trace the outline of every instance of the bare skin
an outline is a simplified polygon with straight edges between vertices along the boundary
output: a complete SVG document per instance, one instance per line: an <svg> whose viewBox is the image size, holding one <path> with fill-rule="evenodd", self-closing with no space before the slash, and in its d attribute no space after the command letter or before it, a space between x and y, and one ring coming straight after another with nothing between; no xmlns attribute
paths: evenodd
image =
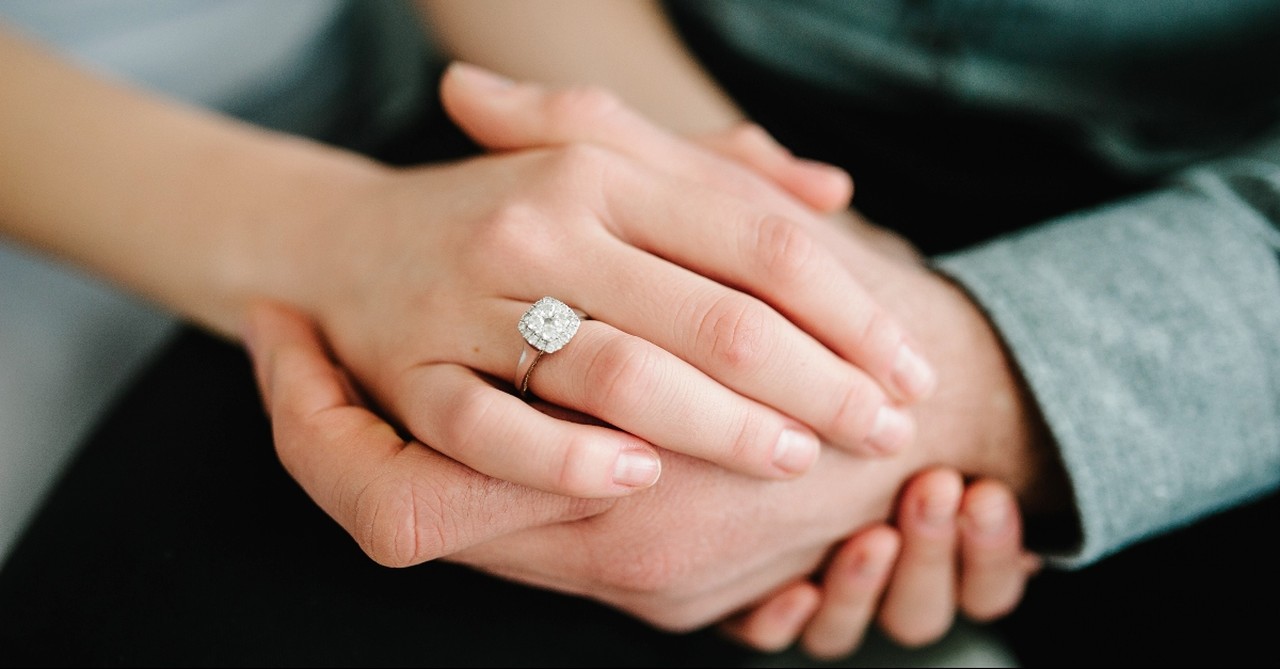
<svg viewBox="0 0 1280 669"><path fill-rule="evenodd" d="M859 529L888 517L896 494L911 475L939 464L1008 481L1024 504L1034 508L1053 501L1045 484L1053 474L1039 427L995 335L978 309L952 284L916 264L881 256L848 230L810 216L804 230L831 251L913 330L914 338L939 368L938 392L915 408L920 427L916 447L886 458L870 460L828 449L807 476L788 482L761 482L685 456L667 455L661 484L610 504L606 510L573 506L560 509L564 521L513 532L485 524L492 511L451 508L452 524L441 534L431 490L415 490L415 483L435 459L422 445L406 444L384 430L385 445L422 461L422 471L384 476L383 503L371 506L386 513L363 513L355 506L330 510L375 557L394 564L411 564L443 555L505 577L599 599L667 629L689 629L715 621L819 566L834 544ZM340 376L306 322L268 306L259 313L252 336L264 388L271 402L282 457L314 496L327 488L325 444L333 442L337 414L359 416L336 443L351 444L379 421L353 405L336 380L320 384L317 379ZM509 486L478 482L483 499L504 509ZM311 379L307 402L289 398L300 391L292 376ZM275 350L291 350L288 366L271 362ZM309 483L307 471L322 475Z"/></svg>

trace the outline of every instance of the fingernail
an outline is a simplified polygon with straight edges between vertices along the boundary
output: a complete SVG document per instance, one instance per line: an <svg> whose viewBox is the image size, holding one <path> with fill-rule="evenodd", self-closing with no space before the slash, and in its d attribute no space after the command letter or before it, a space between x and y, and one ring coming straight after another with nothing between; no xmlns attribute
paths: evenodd
<svg viewBox="0 0 1280 669"><path fill-rule="evenodd" d="M874 559L870 551L864 550L857 554L851 562L849 569L850 576L856 579L864 580L868 580L878 576L883 568L881 561Z"/></svg>
<svg viewBox="0 0 1280 669"><path fill-rule="evenodd" d="M952 523L958 510L962 491L957 486L947 486L945 490L936 490L925 496L920 505L919 510L920 519L925 523L934 527L943 527Z"/></svg>
<svg viewBox="0 0 1280 669"><path fill-rule="evenodd" d="M878 410L871 430L866 440L879 452L886 455L896 453L910 440L913 430L912 421L906 414L892 407L885 405Z"/></svg>
<svg viewBox="0 0 1280 669"><path fill-rule="evenodd" d="M1009 502L1003 495L993 495L978 504L968 504L966 510L966 514L972 523L977 532L987 535L997 535L1005 528L1010 515Z"/></svg>
<svg viewBox="0 0 1280 669"><path fill-rule="evenodd" d="M800 624L801 620L809 611L804 598L793 595L785 598L778 604L774 612L776 621L785 627L789 627Z"/></svg>
<svg viewBox="0 0 1280 669"><path fill-rule="evenodd" d="M484 89L495 91L509 88L514 84L512 80L497 74L489 70L463 62L455 61L449 67L450 73L465 84Z"/></svg>
<svg viewBox="0 0 1280 669"><path fill-rule="evenodd" d="M656 454L643 451L625 451L620 454L615 463L614 476L614 482L618 484L633 487L650 487L659 479L662 464Z"/></svg>
<svg viewBox="0 0 1280 669"><path fill-rule="evenodd" d="M936 374L930 365L910 346L903 344L899 349L893 368L892 379L904 397L914 400L922 399L928 396L935 390L937 381Z"/></svg>
<svg viewBox="0 0 1280 669"><path fill-rule="evenodd" d="M819 451L820 445L817 439L811 435L792 429L784 429L776 442L773 454L773 463L778 467L790 473L800 473L808 470L816 459Z"/></svg>

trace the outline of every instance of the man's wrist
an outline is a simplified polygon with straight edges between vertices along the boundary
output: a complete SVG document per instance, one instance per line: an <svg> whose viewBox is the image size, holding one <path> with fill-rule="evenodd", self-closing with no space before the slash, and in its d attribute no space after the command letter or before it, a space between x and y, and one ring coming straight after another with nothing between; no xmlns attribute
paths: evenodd
<svg viewBox="0 0 1280 669"><path fill-rule="evenodd" d="M1008 350L984 314L963 288L941 275L932 274L927 288L930 317L916 320L916 330L927 353L939 368L939 389L935 396L919 407L920 443L933 451L929 454L936 463L954 466L967 474L993 478L1008 484L1015 492L1028 515L1057 512L1070 506L1070 495L1066 477L1044 421Z"/></svg>

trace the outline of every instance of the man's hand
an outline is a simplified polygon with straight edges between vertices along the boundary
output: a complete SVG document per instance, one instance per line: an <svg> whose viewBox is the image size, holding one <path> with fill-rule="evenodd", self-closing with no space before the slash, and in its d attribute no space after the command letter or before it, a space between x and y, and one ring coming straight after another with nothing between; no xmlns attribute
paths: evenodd
<svg viewBox="0 0 1280 669"><path fill-rule="evenodd" d="M345 396L333 394L313 407L272 407L295 418L277 423L276 434L281 450L316 467L289 467L308 490L355 535L373 536L366 544L396 547L391 563L404 564L437 556L422 545L474 546L450 557L517 580L596 598L668 629L689 629L718 619L818 567L833 544L877 519L887 519L895 493L910 475L932 464L949 464L971 473L993 475L1007 481L1026 499L1045 461L1036 444L1036 424L996 338L983 316L959 289L916 264L888 259L870 250L858 236L808 215L797 222L915 329L918 345L941 364L939 393L914 409L922 424L920 445L892 457L869 461L828 449L808 476L785 483L748 478L702 461L667 454L663 482L584 520L557 523L553 515L484 524L512 507L511 486L445 478L421 485L416 478L432 478L426 468L357 468L352 475L336 463L354 450L352 440L380 434L383 461L395 464L432 460L422 445L393 440L394 432ZM326 375L341 378L313 333L296 323L264 338L262 327L255 328L255 357L260 365L277 358L269 351L293 347L309 351L293 374L263 373L274 396L302 396L277 389ZM725 193L766 183L740 167L721 187ZM455 536L450 525L457 517L468 530L465 541L421 541L437 533ZM473 497L449 488L447 504L440 485L475 485L484 492ZM823 404L826 393L812 388L796 398ZM680 161L681 169L715 162L709 152L703 162ZM578 507L557 512L570 517L591 513ZM795 201L778 206L804 211ZM635 159L645 160L645 150L637 149ZM604 138L617 144L619 134Z"/></svg>
<svg viewBox="0 0 1280 669"><path fill-rule="evenodd" d="M445 104L483 99L548 132L562 132L572 114L588 115L580 126L646 152L636 157L594 142L553 143L442 165L373 173L327 216L263 235L257 244L266 270L252 283L274 287L264 293L311 314L335 355L386 417L431 448L485 474L555 493L585 497L622 496L653 484L659 476L659 449L691 455L755 477L793 478L813 466L820 441L865 456L885 456L909 444L915 426L903 407L933 391L933 374L898 323L793 218L809 210L744 167L706 151L681 153L687 145L594 95L553 94L495 83L457 67L444 79ZM526 377L529 391L548 402L591 416L597 423L579 424L547 417L504 390L525 345L514 328L525 308L547 294L591 314L565 349L539 358L536 373Z"/></svg>
<svg viewBox="0 0 1280 669"><path fill-rule="evenodd" d="M536 495L552 511L541 517L510 515L522 494L518 488L484 480L481 484L460 472L442 483L482 491L473 496L452 488L441 488L442 477L429 469L436 460L421 445L394 441L393 431L341 394L341 376L304 320L269 308L252 330L253 351L272 400L277 439L283 452L316 461L315 468L294 471L303 480L324 471L336 491L358 476L324 453L355 454L357 442L382 434L384 459L396 457L426 465L395 480L425 480L428 495L408 495L372 507L374 514L362 519L358 513L334 515L357 535L380 520L375 541L432 536L444 527L450 548L472 546L448 557L523 582L605 601L668 630L686 630L717 620L749 603L760 601L783 584L814 571L823 561L831 546L869 523L888 518L897 491L910 475L932 464L982 464L990 456L982 424L966 424L973 412L956 411L929 400L918 408L926 427L934 417L957 432L923 431L932 439L892 458L866 460L828 449L808 476L788 482L767 482L733 473L704 461L668 455L668 469L660 484L628 498L610 501L607 509L561 506ZM935 301L933 304L913 303L920 313L957 314L962 306L946 302L964 297L948 284L918 269L901 265L895 270L906 282L910 275L927 280L915 299ZM971 347L955 345L956 356L938 358L956 373L943 376L942 398L949 380L980 378L970 366L990 359ZM962 319L950 330L932 330L947 335L934 347L932 337L920 340L936 350L952 350L951 337L972 344ZM307 388L329 388L323 400L302 407ZM1035 479L1030 464L1023 464L1018 479L1027 484ZM555 514L590 518L556 523ZM465 529L463 541L456 539L455 522ZM993 400L968 398L979 406ZM518 526L544 524L521 531Z"/></svg>
<svg viewBox="0 0 1280 669"><path fill-rule="evenodd" d="M899 457L868 460L826 448L817 466L804 478L787 482L769 482L731 472L702 460L667 453L667 473L655 487L621 500L576 500L533 491L476 474L419 444L401 439L391 427L364 408L326 352L315 328L298 312L264 303L251 310L248 337L260 385L268 402L278 449L295 477L379 562L409 565L423 555L439 555L530 584L591 597L620 608L666 629L683 630L703 625L761 597L781 583L814 570L833 542L870 518L886 518L898 485L919 459Z"/></svg>
<svg viewBox="0 0 1280 669"><path fill-rule="evenodd" d="M760 604L722 624L722 630L736 640L762 651L780 651L798 640L807 653L822 660L846 656L858 648L867 629L874 623L890 638L903 645L913 647L935 642L950 629L957 609L970 619L982 623L1012 612L1021 599L1028 578L1039 569L1040 559L1021 547L1021 518L1015 499L1005 486L988 478L964 485L955 471L934 468L911 479L897 504L894 526L878 523L863 529L839 546L817 579L801 579L780 589Z"/></svg>

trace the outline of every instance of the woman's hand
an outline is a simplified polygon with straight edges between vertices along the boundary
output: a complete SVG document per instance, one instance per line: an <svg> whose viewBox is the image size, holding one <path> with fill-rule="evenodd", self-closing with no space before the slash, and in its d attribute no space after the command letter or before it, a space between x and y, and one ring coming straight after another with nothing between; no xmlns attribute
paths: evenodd
<svg viewBox="0 0 1280 669"><path fill-rule="evenodd" d="M1039 558L1021 548L1021 517L1011 490L988 478L965 485L955 471L938 469L919 474L907 486L897 506L895 527L880 523L862 530L836 549L818 584L804 578L780 589L764 602L723 624L721 629L740 642L763 651L778 651L799 640L807 654L824 659L842 657L856 650L873 621L890 638L906 646L920 646L939 640L951 627L957 608L973 621L988 622L1011 612L1021 599L1028 578L1040 568Z"/></svg>
<svg viewBox="0 0 1280 669"><path fill-rule="evenodd" d="M806 471L817 456L819 438L863 455L894 453L910 441L914 425L898 404L926 394L932 379L899 326L799 224L766 205L789 197L762 193L737 175L716 179L709 151L699 180L667 172L605 146L575 144L505 153L446 165L384 173L360 188L345 208L264 244L285 262L261 282L284 287L274 294L312 313L336 353L377 407L430 447L491 476L582 498L623 495L652 484L659 474L657 447L692 455L756 477L788 478ZM551 418L511 394L511 383L524 344L514 325L531 303L548 294L591 315L565 349L543 357L528 381L530 391L551 403L594 417L608 426L579 424ZM567 114L563 95L472 81L455 71L445 82L446 97L518 95L524 121L548 124ZM635 122L614 129L615 140L641 144L658 131ZM600 124L625 113L600 113Z"/></svg>
<svg viewBox="0 0 1280 669"><path fill-rule="evenodd" d="M797 481L767 481L734 474L707 462L669 453L663 480L654 487L620 499L582 499L550 494L487 477L400 435L366 407L327 352L318 330L297 312L264 302L249 312L247 338L280 455L303 488L379 563L401 567L441 557L521 582L596 599L665 629L688 630L714 622L803 574L812 573L837 540L855 528L887 516L897 489L928 455L912 449L893 457L870 460L825 448L819 466Z"/></svg>
<svg viewBox="0 0 1280 669"><path fill-rule="evenodd" d="M910 475L945 451L911 450L890 458L867 460L826 449L819 467L798 481L774 482L734 475L708 463L672 454L667 475L657 487L620 499L578 499L540 492L484 476L400 435L365 407L326 352L318 332L299 314L267 304L251 311L248 341L280 453L297 479L373 558L386 565L402 566L442 557L525 583L597 599L668 630L687 630L717 621L752 602L767 602L735 626L742 639L763 649L786 645L805 628L806 647L816 655L836 655L853 646L878 608L881 622L903 642L921 643L948 628L956 603L954 563L958 530L963 561L959 602L970 615L992 617L1018 601L1025 575L1017 512L1005 490L987 481L970 487L961 502L961 480L950 470L935 470L917 479L899 496ZM888 518L896 497L901 534L878 521ZM806 580L825 563L822 590ZM860 527L865 529L848 542L837 539ZM882 606L878 600L887 583L890 595ZM904 546L896 568L892 567L901 541Z"/></svg>
<svg viewBox="0 0 1280 669"><path fill-rule="evenodd" d="M534 512L490 517L496 509L512 508L512 490L482 476L469 483L466 474L418 443L404 441L368 412L339 397L309 408L275 407L280 454L306 488L380 561L401 566L443 556L527 583L594 597L667 629L687 629L713 621L776 590L779 585L816 569L836 539L887 515L898 488L909 474L930 463L951 462L968 471L983 472L982 444L1006 442L988 437L1009 432L965 424L966 417L1001 414L976 408L1005 407L1009 379L989 328L966 298L916 263L889 261L855 238L821 221L805 221L804 226L840 252L845 267L889 295L900 297L903 314L936 319L929 327L933 347L954 357L948 402L929 401L928 449L910 449L890 458L872 461L826 451L825 465L798 482L771 484L730 475L717 467L672 455L672 468L660 495L651 491L600 507L565 505L563 497L532 495ZM774 192L755 172L739 167L709 189L725 196L752 184L735 202L751 202L751 192L785 201L799 211L804 207ZM656 141L629 148L624 141L616 148L687 170L722 159L707 152L684 155L687 145L664 162L653 151ZM378 436L380 463L355 471L339 462ZM330 375L337 374L312 335L312 361ZM549 105L554 96L517 87L516 93L537 103ZM458 487L470 483L482 499L458 498ZM445 80L446 103L452 89L457 95L457 78ZM600 512L590 523L560 522ZM351 430L348 421L367 427L366 433ZM621 132L601 139L618 143ZM501 92L486 97L501 101Z"/></svg>

